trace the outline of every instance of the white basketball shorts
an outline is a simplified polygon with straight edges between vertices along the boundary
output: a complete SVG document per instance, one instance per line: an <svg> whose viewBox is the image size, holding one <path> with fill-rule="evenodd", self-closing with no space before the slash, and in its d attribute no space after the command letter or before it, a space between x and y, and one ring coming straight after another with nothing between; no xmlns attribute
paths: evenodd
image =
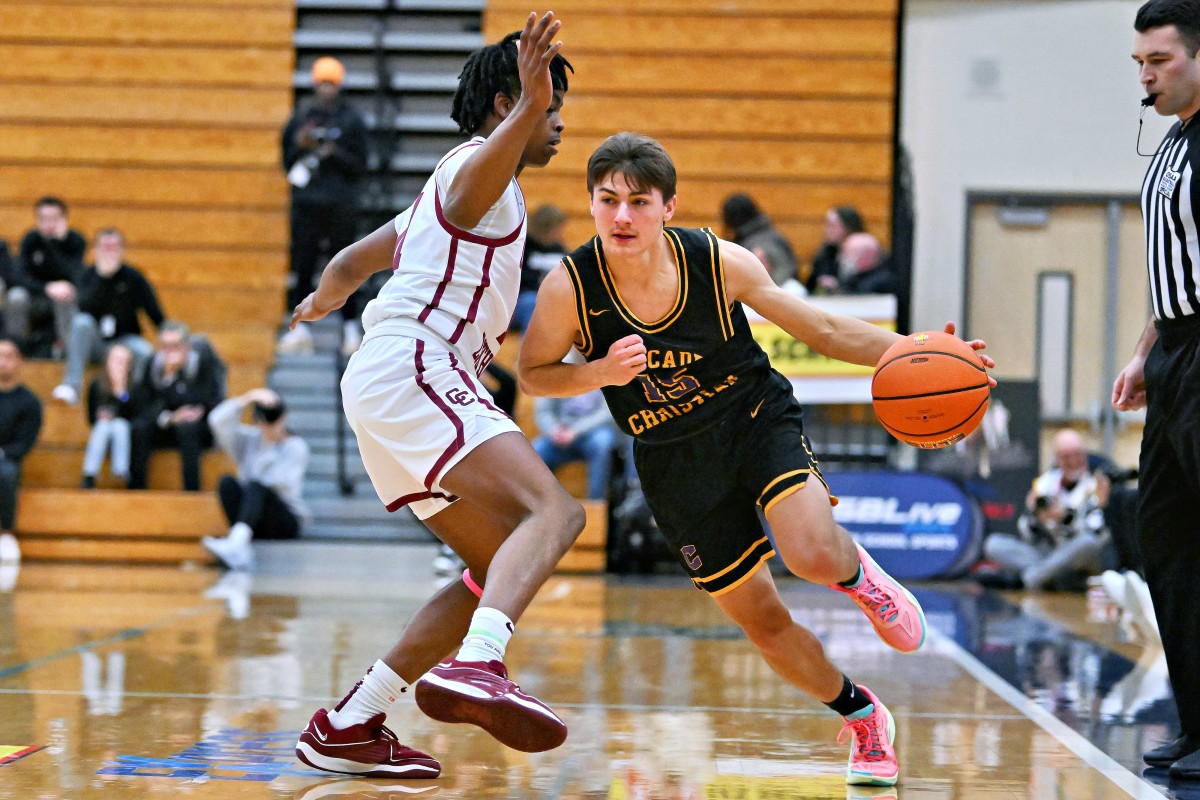
<svg viewBox="0 0 1200 800"><path fill-rule="evenodd" d="M358 441L360 454L377 494L390 512L408 505L419 519L426 519L458 499L439 485L443 476L475 447L501 433L521 431L514 421L495 406L489 393L453 348L435 335L419 336L411 332L418 323L403 326L409 330L401 334L388 321L374 326L350 361L341 383L345 413Z"/></svg>

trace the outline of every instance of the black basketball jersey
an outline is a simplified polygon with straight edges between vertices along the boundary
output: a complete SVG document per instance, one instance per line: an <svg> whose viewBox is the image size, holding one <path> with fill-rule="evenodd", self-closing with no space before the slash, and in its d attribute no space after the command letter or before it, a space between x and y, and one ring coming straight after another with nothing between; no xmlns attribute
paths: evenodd
<svg viewBox="0 0 1200 800"><path fill-rule="evenodd" d="M753 338L741 303L728 304L717 238L711 231L668 227L663 231L674 255L679 275L677 299L662 319L650 322L639 319L622 300L598 236L563 259L574 288L577 313L582 339L575 344L589 362L604 358L615 341L637 332L647 347L647 369L624 386L607 386L602 389L616 423L626 432L645 442L662 442L689 436L715 423L749 397L759 396L754 390L772 373L766 354Z"/></svg>

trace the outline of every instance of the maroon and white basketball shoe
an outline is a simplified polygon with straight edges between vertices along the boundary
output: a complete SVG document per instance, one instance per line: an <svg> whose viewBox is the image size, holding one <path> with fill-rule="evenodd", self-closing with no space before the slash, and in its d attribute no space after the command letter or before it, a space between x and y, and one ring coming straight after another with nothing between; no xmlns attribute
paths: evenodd
<svg viewBox="0 0 1200 800"><path fill-rule="evenodd" d="M373 777L412 778L437 778L440 774L440 765L437 760L424 753L401 744L394 733L383 724L386 715L380 713L362 723L338 730L331 724L326 709L320 709L313 716L301 734L294 751L298 759L308 765L327 772Z"/></svg>
<svg viewBox="0 0 1200 800"><path fill-rule="evenodd" d="M540 752L559 747L567 738L568 728L558 715L542 702L524 692L508 678L505 666L499 661L465 662L449 659L436 666L416 682L415 697L418 707L432 719L449 723L470 723L481 727L504 745L525 752Z"/></svg>

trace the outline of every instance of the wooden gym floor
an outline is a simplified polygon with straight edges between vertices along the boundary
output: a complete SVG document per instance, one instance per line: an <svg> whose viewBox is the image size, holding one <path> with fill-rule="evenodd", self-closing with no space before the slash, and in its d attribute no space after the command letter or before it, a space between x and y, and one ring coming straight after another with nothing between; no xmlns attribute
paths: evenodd
<svg viewBox="0 0 1200 800"><path fill-rule="evenodd" d="M314 709L335 701L392 642L409 613L431 592L433 547L278 543L259 546L260 568L254 576L228 576L206 569L28 564L0 575L0 798L357 798L653 799L907 798L911 800L1030 798L1200 798L1200 786L1169 785L1165 773L1142 772L1140 750L1170 735L1173 712L1160 651L1129 639L1105 608L1077 595L998 595L962 583L915 586L931 623L931 637L919 653L907 657L887 649L845 597L793 580L781 580L781 591L797 618L819 632L835 662L886 700L897 721L902 780L896 789L849 788L843 782L846 748L836 743L838 718L776 679L740 634L679 574L639 578L558 576L548 583L519 626L507 659L519 683L560 710L572 730L563 748L534 756L508 751L474 728L433 723L408 702L389 722L405 742L439 756L445 773L432 783L342 779L306 768L291 756L296 735Z"/></svg>

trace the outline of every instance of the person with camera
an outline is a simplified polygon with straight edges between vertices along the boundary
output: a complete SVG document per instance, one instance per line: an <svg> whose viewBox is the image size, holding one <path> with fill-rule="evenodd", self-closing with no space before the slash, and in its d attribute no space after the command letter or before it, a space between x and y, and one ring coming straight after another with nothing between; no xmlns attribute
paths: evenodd
<svg viewBox="0 0 1200 800"><path fill-rule="evenodd" d="M1030 589L1057 588L1081 588L1089 575L1099 572L1103 555L1111 540L1104 512L1112 484L1103 471L1090 471L1084 441L1073 429L1062 429L1053 438L1055 465L1036 478L1026 500L1026 512L1018 519L1018 534L992 533L984 542L985 557L997 564L1014 585Z"/></svg>
<svg viewBox="0 0 1200 800"><path fill-rule="evenodd" d="M312 289L322 242L327 242L330 257L356 240L359 177L365 172L369 153L368 135L364 120L340 93L347 74L344 66L335 58L323 57L316 60L311 71L316 101L292 114L282 133L283 166L291 187L291 240L288 308L294 308ZM360 306L351 298L343 308L343 352L353 352L361 341ZM281 352L312 352L312 335L303 322L279 340Z"/></svg>
<svg viewBox="0 0 1200 800"><path fill-rule="evenodd" d="M236 461L238 476L226 475L219 480L218 493L224 513L231 526L226 537L205 537L202 544L226 566L234 570L252 567L254 559L251 542L255 537L263 539L289 539L297 537L308 511L301 497L303 482L310 454L307 442L287 430L285 405L277 393L267 388L256 388L240 396L224 400L209 414L208 424L218 445ZM242 416L249 405L253 424L242 424Z"/></svg>

